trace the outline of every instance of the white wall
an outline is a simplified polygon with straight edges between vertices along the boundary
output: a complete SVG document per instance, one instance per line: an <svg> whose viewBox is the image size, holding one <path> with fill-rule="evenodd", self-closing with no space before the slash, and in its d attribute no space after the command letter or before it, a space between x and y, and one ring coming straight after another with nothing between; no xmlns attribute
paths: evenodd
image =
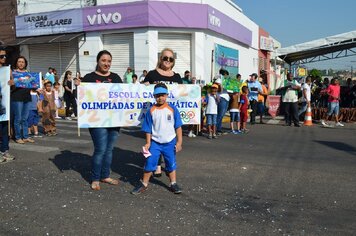
<svg viewBox="0 0 356 236"><path fill-rule="evenodd" d="M79 45L79 69L81 73L82 76L95 70L96 62L96 56L99 51L103 50L103 44L101 36L101 33L97 32L87 32L86 35L85 41L80 42ZM84 51L88 51L90 55L84 55Z"/></svg>
<svg viewBox="0 0 356 236"><path fill-rule="evenodd" d="M209 81L209 71L210 69L205 65L209 65L210 64L206 64L206 59L211 57L210 56L209 54L206 54L205 45L205 35L207 35L203 32L194 32L192 36L192 76L198 77L197 78L197 80L202 80Z"/></svg>
<svg viewBox="0 0 356 236"><path fill-rule="evenodd" d="M135 57L134 64L135 62L134 69L138 76L140 76L143 70L147 70L147 71L151 70L155 68L157 61L154 59L157 57L158 43L158 31L154 30L150 30L149 32L147 28L140 29L134 30L134 59Z"/></svg>
<svg viewBox="0 0 356 236"><path fill-rule="evenodd" d="M17 11L18 11L18 15L28 14L42 12L46 12L59 10L63 10L76 8L85 7L84 0L76 0L78 1L69 0L51 1L50 3L46 3L46 1L40 0L18 0Z"/></svg>

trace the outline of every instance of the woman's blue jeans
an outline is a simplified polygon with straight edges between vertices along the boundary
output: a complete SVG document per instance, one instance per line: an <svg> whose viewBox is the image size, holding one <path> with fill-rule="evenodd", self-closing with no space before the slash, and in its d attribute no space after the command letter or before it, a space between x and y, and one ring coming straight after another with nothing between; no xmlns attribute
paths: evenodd
<svg viewBox="0 0 356 236"><path fill-rule="evenodd" d="M110 168L112 161L112 155L115 141L116 141L119 135L119 132L117 128L89 128L90 133L93 141L94 147L94 153L92 157L92 181L98 181L102 179L108 178L110 175Z"/></svg>
<svg viewBox="0 0 356 236"><path fill-rule="evenodd" d="M221 97L219 104L218 102L218 106L217 123L216 128L217 132L222 132L222 125L223 117L224 117L229 105L229 101Z"/></svg>
<svg viewBox="0 0 356 236"><path fill-rule="evenodd" d="M8 127L8 121L2 121L0 122L1 130L1 147L0 151L3 152L8 151L9 149L9 140L8 131L9 133L8 129L9 125Z"/></svg>
<svg viewBox="0 0 356 236"><path fill-rule="evenodd" d="M13 122L15 134L15 138L16 140L21 139L26 139L29 137L28 134L28 122L29 110L31 102L12 101L11 103L11 107L12 111L14 117Z"/></svg>

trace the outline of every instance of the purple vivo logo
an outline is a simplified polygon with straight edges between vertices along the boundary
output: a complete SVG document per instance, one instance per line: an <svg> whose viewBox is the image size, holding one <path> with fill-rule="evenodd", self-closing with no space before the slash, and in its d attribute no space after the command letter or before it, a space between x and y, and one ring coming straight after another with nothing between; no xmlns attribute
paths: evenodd
<svg viewBox="0 0 356 236"><path fill-rule="evenodd" d="M122 16L121 15L119 12L110 12L106 14L105 13L101 13L101 9L97 9L96 14L92 15L87 15L87 19L89 23L91 26L96 25L94 24L100 25L103 23L107 24L112 23L117 24L122 20Z"/></svg>

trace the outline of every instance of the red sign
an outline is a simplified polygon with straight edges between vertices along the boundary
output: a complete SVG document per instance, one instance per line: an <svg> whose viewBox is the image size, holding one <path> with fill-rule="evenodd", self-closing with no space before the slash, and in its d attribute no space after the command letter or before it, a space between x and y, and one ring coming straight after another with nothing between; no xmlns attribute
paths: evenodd
<svg viewBox="0 0 356 236"><path fill-rule="evenodd" d="M280 105L281 96L277 95L270 95L267 97L267 101L269 105L268 113L273 117L271 118L275 118L279 109Z"/></svg>

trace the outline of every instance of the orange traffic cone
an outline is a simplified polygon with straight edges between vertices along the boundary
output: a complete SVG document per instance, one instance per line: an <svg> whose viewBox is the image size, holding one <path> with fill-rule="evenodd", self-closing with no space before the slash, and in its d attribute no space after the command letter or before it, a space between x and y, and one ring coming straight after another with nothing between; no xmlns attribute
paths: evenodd
<svg viewBox="0 0 356 236"><path fill-rule="evenodd" d="M314 125L312 123L312 115L311 108L312 107L308 106L307 109L305 116L304 122L304 126L310 126Z"/></svg>

